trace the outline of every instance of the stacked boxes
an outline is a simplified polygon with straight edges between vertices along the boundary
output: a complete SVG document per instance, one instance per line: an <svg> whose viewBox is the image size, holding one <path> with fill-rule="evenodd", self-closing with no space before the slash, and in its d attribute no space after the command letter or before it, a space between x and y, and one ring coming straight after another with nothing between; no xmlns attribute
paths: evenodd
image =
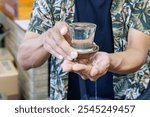
<svg viewBox="0 0 150 117"><path fill-rule="evenodd" d="M5 39L5 45L8 50L12 53L15 59L15 63L18 71L19 73L19 87L20 91L21 99L30 100L41 100L48 99L48 62L45 62L41 67L30 69L32 70L27 71L23 70L23 69L18 63L16 59L17 57L18 48L21 43L22 43L25 33L24 31L13 22L5 17L1 17L2 14L0 14L0 21L3 21L3 24L9 28L10 28L10 33L8 35Z"/></svg>
<svg viewBox="0 0 150 117"><path fill-rule="evenodd" d="M0 91L2 94L6 94L4 95L8 98L6 99L12 99L10 100L15 99L19 99L18 83L18 72L11 61L7 60L4 60L0 61Z"/></svg>
<svg viewBox="0 0 150 117"><path fill-rule="evenodd" d="M7 48L0 48L0 61L5 60L11 60L9 61L14 62L14 58L10 52L9 52Z"/></svg>
<svg viewBox="0 0 150 117"><path fill-rule="evenodd" d="M48 76L47 61L44 65L39 68L35 68L28 71L21 70L23 69L18 65L18 69L20 72L20 78L19 76L20 86L21 92L23 99L37 100L48 99ZM40 72L42 71L46 72L44 73Z"/></svg>
<svg viewBox="0 0 150 117"><path fill-rule="evenodd" d="M9 49L4 48L0 48L0 94L1 92L4 96L5 94L6 99L19 99L19 95L18 82L18 72L15 67L14 64L14 58L8 50Z"/></svg>

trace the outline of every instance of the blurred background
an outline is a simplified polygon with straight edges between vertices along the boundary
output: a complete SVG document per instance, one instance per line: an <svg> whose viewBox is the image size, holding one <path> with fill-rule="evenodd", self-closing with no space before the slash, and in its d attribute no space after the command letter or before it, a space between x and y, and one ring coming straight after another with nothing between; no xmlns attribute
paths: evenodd
<svg viewBox="0 0 150 117"><path fill-rule="evenodd" d="M34 1L35 0L0 0L0 99L3 100L44 100L49 99L49 86L48 81L49 83L48 68L48 62L47 62L43 65L40 67L28 70L29 71L24 71L20 65L18 63L16 58L17 58L18 47L22 42L27 29Z"/></svg>
<svg viewBox="0 0 150 117"><path fill-rule="evenodd" d="M9 16L14 19L18 19L23 20L29 19L33 4L34 0L0 0L0 7L2 11L3 11Z"/></svg>

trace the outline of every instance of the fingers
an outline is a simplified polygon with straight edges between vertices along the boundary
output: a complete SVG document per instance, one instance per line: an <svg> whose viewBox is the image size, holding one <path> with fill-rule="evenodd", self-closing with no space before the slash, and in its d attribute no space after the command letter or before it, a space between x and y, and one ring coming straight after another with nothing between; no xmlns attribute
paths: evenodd
<svg viewBox="0 0 150 117"><path fill-rule="evenodd" d="M79 64L68 60L64 60L64 61L61 66L63 70L63 71L68 72L74 72L80 75L82 79L85 79L83 80L89 79L89 76L87 74L88 70L85 65Z"/></svg>
<svg viewBox="0 0 150 117"><path fill-rule="evenodd" d="M99 71L99 68L97 66L93 66L90 72L90 75L93 77L97 75L98 75Z"/></svg>
<svg viewBox="0 0 150 117"><path fill-rule="evenodd" d="M71 61L67 60L64 60L64 61L61 67L63 68L63 71L70 72L74 72L80 75L83 80L87 80L88 79L92 81L96 81L99 77L99 74L97 73L95 75L91 76L90 72L91 74L91 70L95 70L94 68L92 69L91 66L89 66L82 64L75 63ZM96 72L98 71L96 68Z"/></svg>
<svg viewBox="0 0 150 117"><path fill-rule="evenodd" d="M54 56L60 59L63 59L63 55L62 57L61 54L57 53L52 47L47 44L44 44L43 46L45 49L46 50L53 55L56 55Z"/></svg>
<svg viewBox="0 0 150 117"><path fill-rule="evenodd" d="M91 78L90 74L89 74L91 70L91 66L90 65L78 64L74 64L72 68L73 71L79 73L82 79L87 80L87 79L91 79Z"/></svg>
<svg viewBox="0 0 150 117"><path fill-rule="evenodd" d="M72 71L72 66L76 63L72 63L74 62L68 60L64 60L64 61L61 66L63 70L63 71L68 72Z"/></svg>
<svg viewBox="0 0 150 117"><path fill-rule="evenodd" d="M83 80L85 80L89 79L87 75L86 77L86 75L82 73L78 73Z"/></svg>
<svg viewBox="0 0 150 117"><path fill-rule="evenodd" d="M90 74L93 78L93 79L97 78L98 75L99 77L102 76L107 73L109 64L107 63L109 62L103 61L99 63L93 65L91 69Z"/></svg>
<svg viewBox="0 0 150 117"><path fill-rule="evenodd" d="M72 69L76 72L83 71L86 72L84 71L89 71L90 68L86 65L77 63L76 65L75 63L72 67Z"/></svg>
<svg viewBox="0 0 150 117"><path fill-rule="evenodd" d="M64 61L61 67L63 68L63 71L70 72L74 72L80 75L82 79L86 80L89 79L92 81L94 81L98 79L99 78L99 74L97 72L98 72L97 68L93 67L92 69L92 66L78 63L67 60L64 60ZM95 72L96 72L93 76L90 74L92 72L90 71Z"/></svg>
<svg viewBox="0 0 150 117"><path fill-rule="evenodd" d="M62 58L62 57L69 60L73 60L73 59L77 58L78 54L70 45L67 41L68 39L69 41L69 39L68 35L67 35L69 31L68 26L66 23L62 22L57 22L55 26L49 29L43 38L45 38L43 43L43 47L49 52L55 56L58 57ZM67 37L67 40L64 38ZM64 36L65 35L67 36Z"/></svg>
<svg viewBox="0 0 150 117"><path fill-rule="evenodd" d="M62 35L66 35L65 38L66 36L68 41L69 39L67 38L69 38L67 34L69 33L69 28L67 24L68 23L62 22L58 22L54 28L53 32L52 33L55 40L55 41L60 48L63 49L64 52L72 59L73 59L77 58L78 54L77 53L70 45ZM62 27L62 28L59 27L63 26Z"/></svg>
<svg viewBox="0 0 150 117"><path fill-rule="evenodd" d="M56 35L59 35L54 31L56 30L51 30L50 32L49 30L49 35L48 39L45 40L45 45L50 46L48 47L52 49L48 51L51 51L49 52L55 51L55 53L50 53L53 54L56 56L56 54L58 54L64 58L67 58L67 56L69 60L70 59L71 61L71 59L67 54L60 46L58 43L59 42L56 42L54 35L58 36ZM57 37L56 36L56 38L57 38ZM61 37L60 38L61 40ZM49 38L50 38L50 39L49 40Z"/></svg>
<svg viewBox="0 0 150 117"><path fill-rule="evenodd" d="M65 35L69 33L69 27L67 23L65 22L56 22L55 26L59 31L61 34L61 35Z"/></svg>
<svg viewBox="0 0 150 117"><path fill-rule="evenodd" d="M68 70L67 71L71 72L75 72L79 74L80 74L80 76L84 79L90 79L91 81L95 81L102 76L107 73L109 65L110 65L110 62L108 54L101 52L103 53L96 54L90 58L90 57L86 59L78 59L74 62L75 61L72 61L65 63L64 68ZM68 68L65 68L66 67Z"/></svg>
<svg viewBox="0 0 150 117"><path fill-rule="evenodd" d="M53 48L54 49L58 52L59 52L59 54L63 56L65 58L71 60L76 58L77 57L77 53L69 44L65 39L60 33L58 29L54 27L51 31L50 29L50 33L52 37L51 43L49 40L49 43Z"/></svg>

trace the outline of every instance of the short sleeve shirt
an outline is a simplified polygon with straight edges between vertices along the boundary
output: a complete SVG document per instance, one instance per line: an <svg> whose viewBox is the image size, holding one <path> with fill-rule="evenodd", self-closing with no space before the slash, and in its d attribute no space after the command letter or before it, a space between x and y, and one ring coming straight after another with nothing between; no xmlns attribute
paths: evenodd
<svg viewBox="0 0 150 117"><path fill-rule="evenodd" d="M128 41L127 38L128 34L128 30L130 27L140 31L149 35L150 35L150 0L112 0L111 15L112 21L112 25L114 44L114 52L121 52L126 50L127 45ZM50 28L54 26L57 21L64 21L68 23L69 23L73 22L74 16L75 7L74 6L74 0L35 0L31 17L28 29L28 31L34 32L40 34L41 34L45 32ZM113 79L114 89L115 95L115 99L135 99L143 93L147 87L150 79L150 50L148 53L147 59L144 64L137 72L128 74L121 75L117 74L114 74ZM62 61L53 56L51 56L50 67L51 67L50 72L50 99L67 99L68 74L67 72L63 72L60 66L62 62Z"/></svg>

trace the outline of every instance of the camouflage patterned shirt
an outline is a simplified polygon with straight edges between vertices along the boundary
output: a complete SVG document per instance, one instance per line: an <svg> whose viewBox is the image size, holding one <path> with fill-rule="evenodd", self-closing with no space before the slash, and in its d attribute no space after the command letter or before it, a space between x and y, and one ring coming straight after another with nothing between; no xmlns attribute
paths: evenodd
<svg viewBox="0 0 150 117"><path fill-rule="evenodd" d="M114 52L120 52L126 50L126 46L128 42L127 38L128 34L128 30L130 26L131 27L138 30L150 35L150 0L113 0L112 3L111 11L112 23L112 27L114 39ZM74 0L35 0L29 26L28 31L30 31L40 34L46 31L50 28L54 26L55 22L60 21L64 21L68 23L69 23L73 22L74 16L75 7L74 6ZM113 79L114 79L113 83L114 85L115 99L135 99L143 93L147 87L148 84L150 79L150 50L148 53L147 59L144 64L137 72L123 75L114 74ZM61 61L56 58L57 57L51 56L51 62L50 60L51 65L50 76L51 80L50 81L50 99L60 100L61 99L66 99L67 97L67 89L68 77L68 73L62 71L61 66L60 68Z"/></svg>

